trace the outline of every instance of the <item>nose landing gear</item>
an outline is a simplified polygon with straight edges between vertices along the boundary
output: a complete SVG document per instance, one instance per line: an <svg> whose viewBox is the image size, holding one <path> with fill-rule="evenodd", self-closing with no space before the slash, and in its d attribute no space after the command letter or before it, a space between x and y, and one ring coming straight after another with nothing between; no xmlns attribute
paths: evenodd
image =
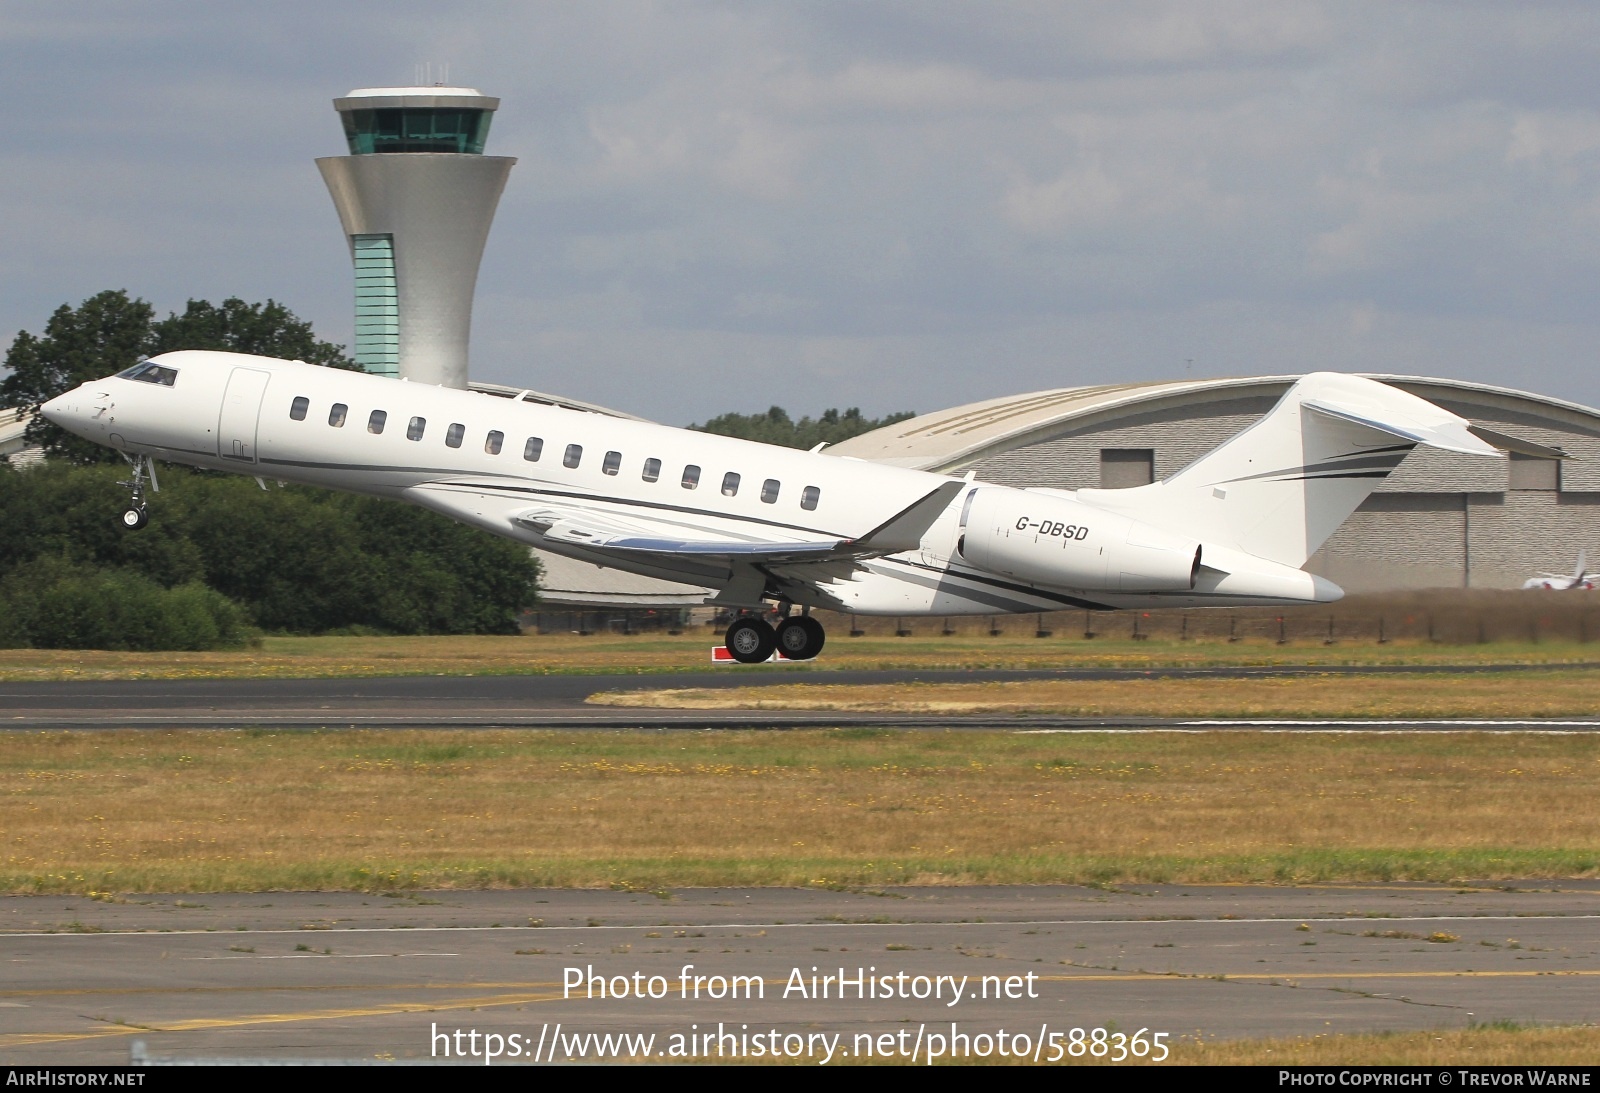
<svg viewBox="0 0 1600 1093"><path fill-rule="evenodd" d="M141 530L148 522L148 514L144 491L144 480L148 476L151 492L159 492L159 484L156 477L153 460L147 455L125 456L132 468L131 479L116 483L132 491L129 506L121 514L120 523L127 531Z"/></svg>

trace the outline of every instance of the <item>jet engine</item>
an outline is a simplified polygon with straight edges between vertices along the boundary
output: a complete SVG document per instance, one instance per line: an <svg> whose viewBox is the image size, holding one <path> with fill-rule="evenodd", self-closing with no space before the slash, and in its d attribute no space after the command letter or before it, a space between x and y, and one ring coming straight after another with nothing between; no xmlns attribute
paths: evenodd
<svg viewBox="0 0 1600 1093"><path fill-rule="evenodd" d="M1029 582L1060 587L1125 592L1183 591L1193 589L1202 554L1199 541L1062 497L1003 487L974 489L966 503L957 553L973 566Z"/></svg>

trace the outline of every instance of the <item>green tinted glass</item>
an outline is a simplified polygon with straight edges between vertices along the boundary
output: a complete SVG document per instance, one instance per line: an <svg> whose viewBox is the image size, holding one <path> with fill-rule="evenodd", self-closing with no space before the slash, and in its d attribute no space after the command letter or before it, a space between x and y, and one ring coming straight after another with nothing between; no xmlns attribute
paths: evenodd
<svg viewBox="0 0 1600 1093"><path fill-rule="evenodd" d="M393 243L393 237L388 234L360 234L352 237L354 257L356 297L355 333L355 360L360 367L369 372L393 377L398 375L398 298Z"/></svg>
<svg viewBox="0 0 1600 1093"><path fill-rule="evenodd" d="M398 153L441 153L482 154L492 116L489 110L455 108L404 107L345 111L341 115L351 154Z"/></svg>

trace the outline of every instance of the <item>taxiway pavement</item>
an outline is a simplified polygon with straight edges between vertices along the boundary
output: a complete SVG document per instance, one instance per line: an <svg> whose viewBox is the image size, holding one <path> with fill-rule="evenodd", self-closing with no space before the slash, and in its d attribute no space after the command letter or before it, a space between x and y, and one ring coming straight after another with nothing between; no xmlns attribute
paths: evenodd
<svg viewBox="0 0 1600 1093"><path fill-rule="evenodd" d="M1133 679L1159 677L1236 679L1304 674L1426 674L1528 670L1526 665L1485 665L1468 668L1402 665L1378 667L1271 667L945 671L941 670L889 670L723 669L714 672L586 675L418 676L321 679L218 680L163 680L0 683L0 729L209 728L503 727L620 729L799 728L868 725L914 728L1025 729L1066 731L1117 728L1259 728L1432 730L1473 729L1584 731L1600 730L1600 719L1377 721L1232 721L1125 717L1077 718L1024 715L900 715L797 711L698 711L585 705L594 692L773 685L782 683L873 684Z"/></svg>
<svg viewBox="0 0 1600 1093"><path fill-rule="evenodd" d="M1600 1018L1600 882L1575 881L1485 885L1378 884L1297 888L1224 886L890 888L872 891L695 889L651 893L548 890L381 895L293 893L97 899L54 896L0 897L0 1059L8 1063L120 1063L138 1042L152 1056L173 1058L438 1059L436 1031L518 1034L531 1046L560 1024L566 1047L591 1033L655 1034L654 1054L676 1034L839 1034L836 1062L867 1049L905 1051L920 1039L923 1062L933 1034L1027 1036L1099 1028L1166 1032L1177 1062L1189 1037L1249 1037L1460 1026L1491 1021L1591 1024ZM565 988L569 970L645 984L646 998L592 998ZM838 996L838 975L852 981L860 968L895 981L890 997ZM753 1000L711 997L718 976L761 982ZM812 970L835 978L825 999L813 996ZM943 997L902 997L941 982ZM965 977L965 994L952 1005L953 986ZM649 998L650 975L664 994Z"/></svg>

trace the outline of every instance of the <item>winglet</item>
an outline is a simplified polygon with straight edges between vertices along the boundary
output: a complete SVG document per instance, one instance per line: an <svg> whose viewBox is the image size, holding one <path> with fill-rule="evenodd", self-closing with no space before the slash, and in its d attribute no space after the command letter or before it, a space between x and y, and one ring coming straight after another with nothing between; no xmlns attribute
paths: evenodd
<svg viewBox="0 0 1600 1093"><path fill-rule="evenodd" d="M851 553L873 553L892 554L918 548L924 536L967 483L960 480L949 480L848 546Z"/></svg>

